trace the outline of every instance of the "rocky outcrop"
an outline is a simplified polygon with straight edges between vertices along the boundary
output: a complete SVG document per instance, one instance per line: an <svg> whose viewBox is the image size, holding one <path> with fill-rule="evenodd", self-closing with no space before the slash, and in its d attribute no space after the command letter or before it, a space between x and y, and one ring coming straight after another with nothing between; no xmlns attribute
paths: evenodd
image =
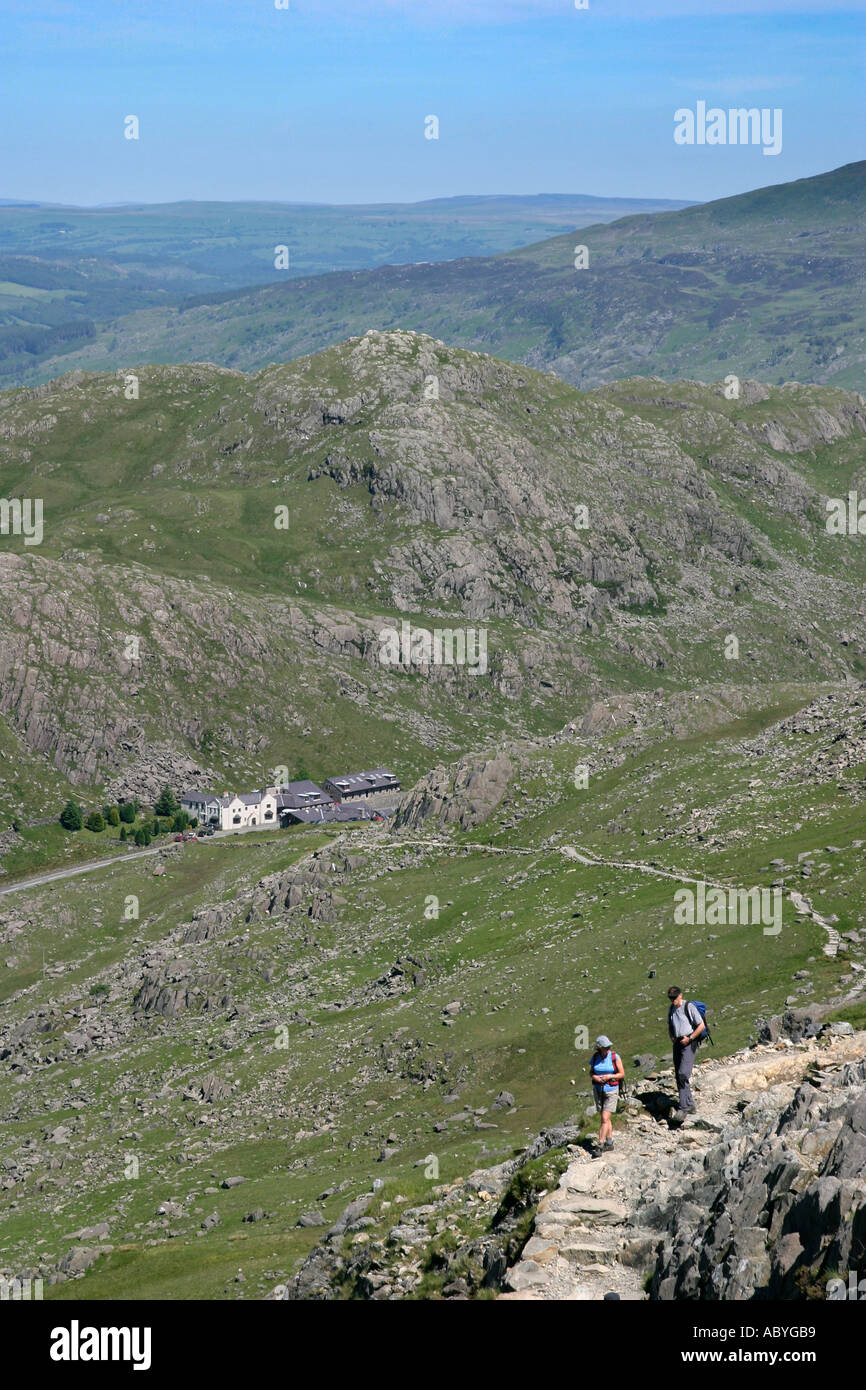
<svg viewBox="0 0 866 1390"><path fill-rule="evenodd" d="M778 1118L771 1107L746 1138L718 1145L706 1156L703 1176L682 1211L670 1213L670 1235L662 1244L653 1278L652 1296L662 1299L696 1298L733 1300L827 1297L827 1281L861 1265L866 1231L866 1063L862 1060L837 1070L817 1068L799 1088ZM697 1226L691 1203L700 1208L701 1240L696 1244Z"/></svg>
<svg viewBox="0 0 866 1390"><path fill-rule="evenodd" d="M489 758L462 758L451 772L440 766L415 786L399 805L393 822L395 831L433 825L440 828L455 824L462 830L470 829L486 820L503 799L514 770L513 763L507 754L499 753Z"/></svg>

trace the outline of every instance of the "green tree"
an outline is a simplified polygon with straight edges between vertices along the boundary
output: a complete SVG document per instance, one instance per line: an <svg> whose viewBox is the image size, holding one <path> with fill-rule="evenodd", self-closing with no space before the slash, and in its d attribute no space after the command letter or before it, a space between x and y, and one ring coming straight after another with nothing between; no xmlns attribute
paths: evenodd
<svg viewBox="0 0 866 1390"><path fill-rule="evenodd" d="M109 808L107 819L109 824L114 827L117 827L120 823L120 819L119 808L115 805Z"/></svg>
<svg viewBox="0 0 866 1390"><path fill-rule="evenodd" d="M119 839L122 842L126 842L127 838L127 830L125 825L121 825Z"/></svg>
<svg viewBox="0 0 866 1390"><path fill-rule="evenodd" d="M148 826L141 826L135 833L135 841L136 845L147 847L151 842L152 836Z"/></svg>
<svg viewBox="0 0 866 1390"><path fill-rule="evenodd" d="M105 827L105 821L100 811L94 810L88 816L85 822L85 826L88 830L98 833L104 831Z"/></svg>
<svg viewBox="0 0 866 1390"><path fill-rule="evenodd" d="M185 830L189 827L189 816L186 811L180 810L173 816L172 829L176 832L181 832Z"/></svg>
<svg viewBox="0 0 866 1390"><path fill-rule="evenodd" d="M133 824L136 817L136 813L135 808L132 802L123 802L119 807L119 812L120 820L126 824Z"/></svg>
<svg viewBox="0 0 866 1390"><path fill-rule="evenodd" d="M154 810L158 815L165 816L174 816L179 810L179 804L170 787L167 784L163 789L154 805Z"/></svg>
<svg viewBox="0 0 866 1390"><path fill-rule="evenodd" d="M79 831L83 826L83 816L81 808L71 800L68 800L61 813L59 819L62 826L69 831Z"/></svg>

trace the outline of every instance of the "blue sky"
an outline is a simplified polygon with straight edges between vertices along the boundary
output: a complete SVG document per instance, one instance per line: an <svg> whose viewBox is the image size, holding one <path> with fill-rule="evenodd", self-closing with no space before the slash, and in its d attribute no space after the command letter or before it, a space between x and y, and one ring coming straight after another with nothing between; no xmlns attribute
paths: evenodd
<svg viewBox="0 0 866 1390"><path fill-rule="evenodd" d="M630 197L712 198L816 173L862 157L865 12L847 0L591 0L588 10L575 10L574 0L291 0L287 11L266 0L149 0L139 7L105 0L0 0L1 196L86 204L187 198L346 202L407 201L458 194L564 192ZM702 99L720 105L781 107L784 133L782 153L767 158L758 147L680 147L673 142L673 111ZM140 140L123 139L124 116L140 117ZM424 139L425 116L440 118L439 140Z"/></svg>

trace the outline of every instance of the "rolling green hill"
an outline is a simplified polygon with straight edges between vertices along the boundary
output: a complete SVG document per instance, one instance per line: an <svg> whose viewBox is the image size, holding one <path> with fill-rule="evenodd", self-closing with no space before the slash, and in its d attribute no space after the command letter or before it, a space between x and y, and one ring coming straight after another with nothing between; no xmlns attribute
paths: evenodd
<svg viewBox="0 0 866 1390"><path fill-rule="evenodd" d="M43 363L30 379L45 379L68 365L103 370L147 362L209 361L249 371L323 348L369 328L406 328L556 373L573 384L589 387L631 375L718 380L731 373L776 383L797 379L861 390L866 386L866 297L864 291L866 204L866 162L821 175L682 210L627 217L495 256L459 259L442 264L388 265L193 299L177 308L144 308L101 328L88 342ZM587 247L588 266L575 269L575 247Z"/></svg>
<svg viewBox="0 0 866 1390"><path fill-rule="evenodd" d="M55 361L85 342L96 341L100 325L139 309L184 304L197 295L229 295L239 287L290 280L329 271L487 254L510 249L590 218L605 221L633 212L683 206L680 202L592 198L581 194L440 199L409 205L327 206L268 203L185 203L95 208L38 205L0 206L0 385L25 380L45 360ZM286 246L290 262L285 269L275 270L275 247Z"/></svg>
<svg viewBox="0 0 866 1390"><path fill-rule="evenodd" d="M308 831L188 845L151 860L0 900L2 948L0 1269L43 1276L48 1299L256 1299L283 1283L348 1203L378 1183L363 1217L334 1248L346 1263L370 1247L374 1269L400 1271L397 1296L441 1296L450 1258L487 1230L497 1206L462 1181L519 1153L540 1128L568 1119L592 1132L582 1031L612 1035L634 1078L665 1052L665 988L672 978L710 1003L718 1058L747 1043L757 1019L825 1000L856 1020L850 990L862 962L866 872L862 836L864 752L856 747L864 715L862 691L809 700L804 688L754 695L747 717L737 719L714 690L692 693L687 710L647 696L634 702L626 726L611 722L623 707L608 706L606 727L567 730L550 742L511 746L512 776L487 821L472 830L351 829L339 840ZM674 926L676 874L804 890L849 938L835 958L825 956L826 931L785 899L781 932L766 936L759 925ZM584 791L573 785L576 761L592 768ZM141 916L123 920L132 896ZM451 1192L445 1213L429 1205ZM342 1296L362 1296L347 1277Z"/></svg>
<svg viewBox="0 0 866 1390"><path fill-rule="evenodd" d="M258 783L272 767L304 765L317 777L357 760L398 764L403 781L494 736L549 734L569 719L575 699L612 691L685 688L712 681L741 688L787 680L834 681L866 675L862 595L866 563L858 539L827 534L825 500L863 486L864 407L859 396L828 387L742 385L740 399L727 400L724 387L627 380L586 395L554 378L411 334L372 332L315 356L249 376L207 365L142 369L136 399L128 400L118 376L83 376L0 396L0 496L43 499L44 533L40 546L9 534L0 548L0 707L12 734L69 780L94 789L132 777L139 795L157 791L173 761L183 777ZM437 666L430 676L380 663L380 631L405 620L423 629L458 626L487 632L487 669ZM7 790L0 811L42 813L43 781ZM731 633L740 645L735 660L725 650Z"/></svg>

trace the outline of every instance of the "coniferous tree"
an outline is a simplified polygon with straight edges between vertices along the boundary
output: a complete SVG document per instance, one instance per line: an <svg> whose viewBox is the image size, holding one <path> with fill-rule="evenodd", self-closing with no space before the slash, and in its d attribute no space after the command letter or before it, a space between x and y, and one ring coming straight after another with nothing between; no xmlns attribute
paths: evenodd
<svg viewBox="0 0 866 1390"><path fill-rule="evenodd" d="M83 825L83 816L81 808L71 800L68 800L61 813L59 819L62 826L66 829L72 831L76 831L82 829Z"/></svg>

